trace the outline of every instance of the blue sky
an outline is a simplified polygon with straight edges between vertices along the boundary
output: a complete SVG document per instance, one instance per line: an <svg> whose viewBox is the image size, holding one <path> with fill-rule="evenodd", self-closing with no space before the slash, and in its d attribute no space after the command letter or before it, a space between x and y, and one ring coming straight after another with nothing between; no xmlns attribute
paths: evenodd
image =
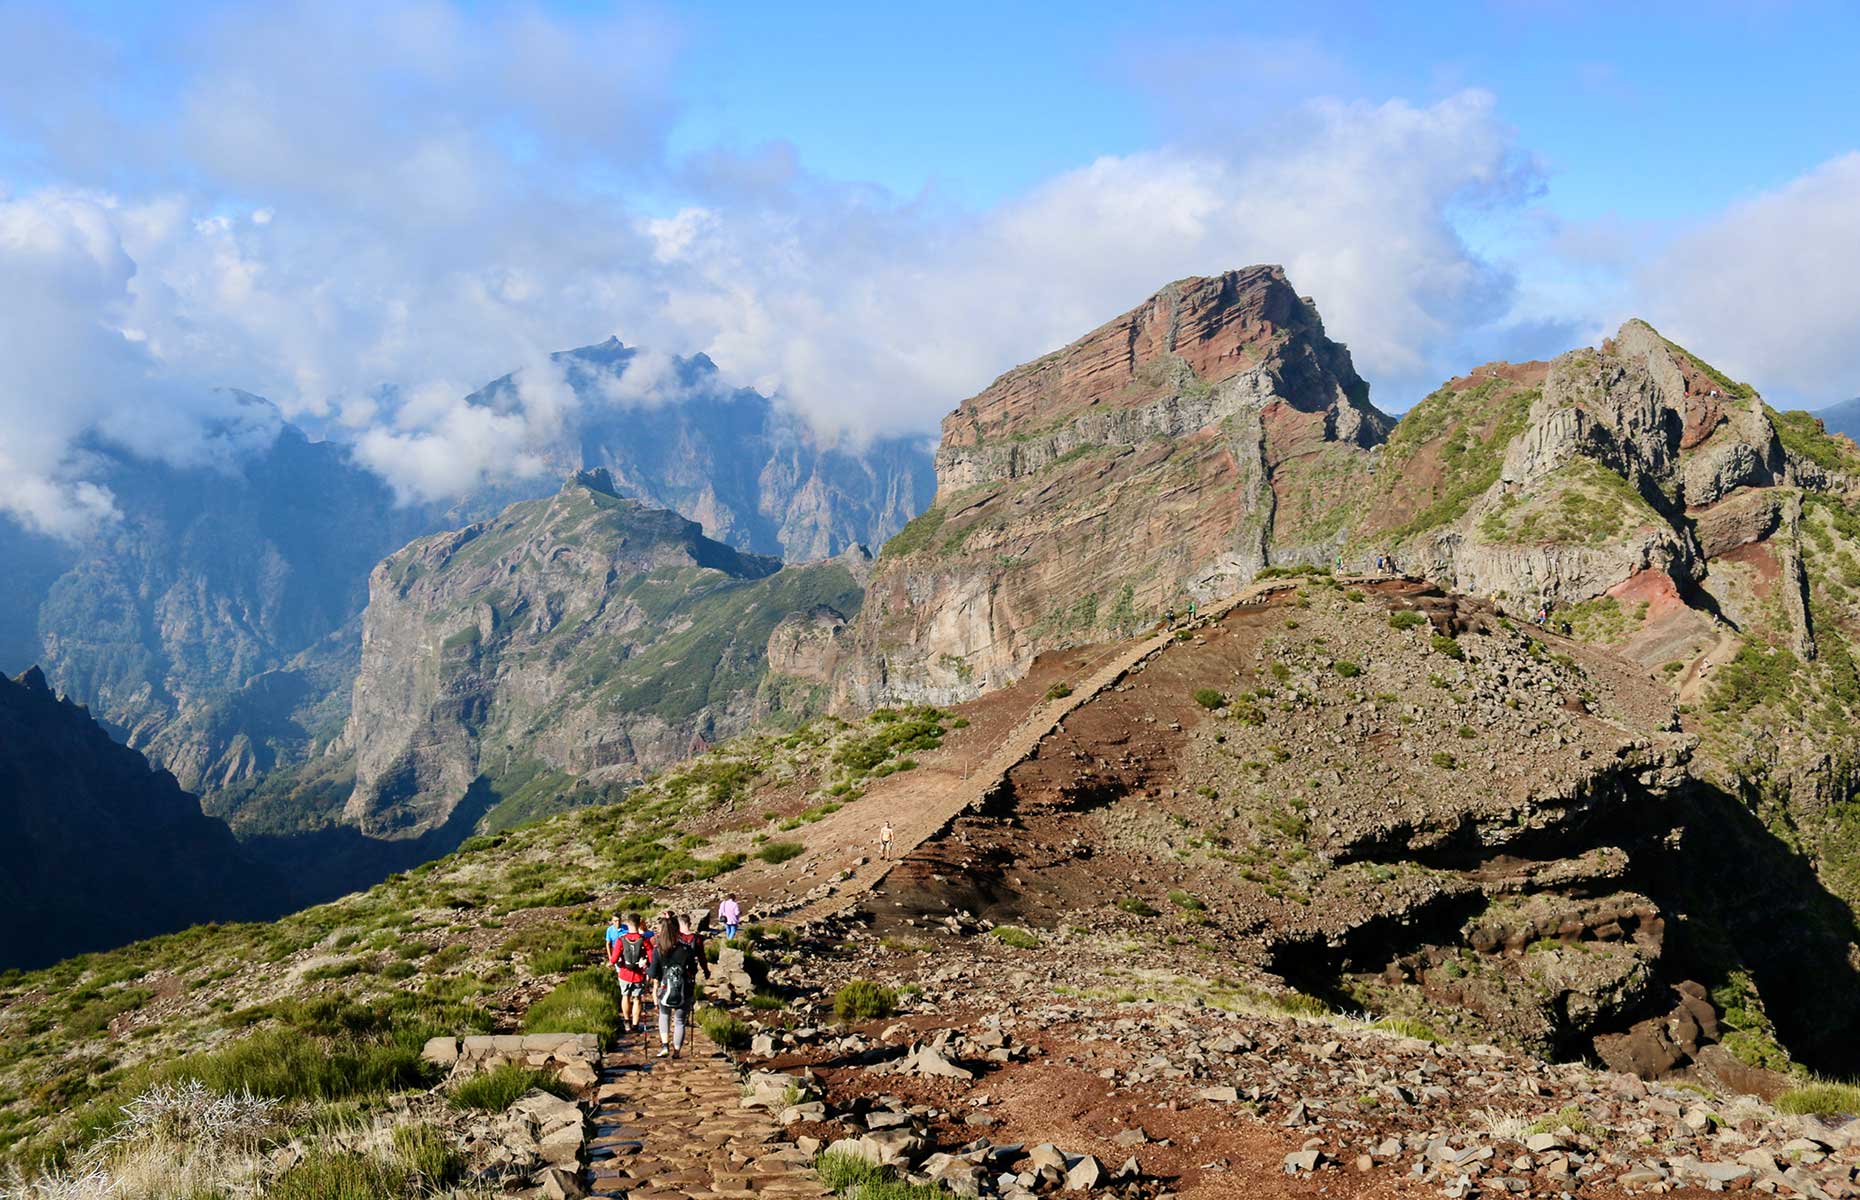
<svg viewBox="0 0 1860 1200"><path fill-rule="evenodd" d="M1486 89L1550 173L1547 201L1570 218L1666 219L1697 216L1854 148L1860 108L1854 73L1860 50L1860 6L1849 3L1643 4L1464 3L1144 4L1086 2L1059 4L946 4L930 6L703 4L691 16L692 68L680 91L690 111L681 142L792 140L807 167L843 178L867 178L905 194L932 187L970 203L993 203L1096 155L1128 153L1169 139L1186 104L1239 122L1269 119L1277 105L1318 94L1368 100L1434 98L1470 87Z"/></svg>
<svg viewBox="0 0 1860 1200"><path fill-rule="evenodd" d="M924 429L1002 370L1065 343L1175 278L1261 262L1282 262L1352 352L1378 403L1394 412L1482 361L1553 356L1641 315L1784 406L1820 407L1860 393L1860 54L1860 4L1215 4L663 5L395 0L172 5L0 1L0 508L48 526L91 518L79 444L93 434L171 459L202 455L222 386L260 393L417 495L443 495L524 467L567 403L545 369L548 352L613 336L663 354L709 353L729 379L774 393L834 434ZM528 366L537 385L508 423L492 426L459 399L491 377Z"/></svg>

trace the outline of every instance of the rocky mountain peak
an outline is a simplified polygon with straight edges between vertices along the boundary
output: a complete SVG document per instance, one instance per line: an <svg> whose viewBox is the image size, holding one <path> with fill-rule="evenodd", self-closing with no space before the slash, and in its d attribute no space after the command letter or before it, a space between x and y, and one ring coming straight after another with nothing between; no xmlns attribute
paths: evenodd
<svg viewBox="0 0 1860 1200"><path fill-rule="evenodd" d="M1248 390L1261 394L1283 388L1302 407L1335 405L1367 411L1344 419L1349 436L1369 446L1392 424L1368 406L1368 386L1356 373L1346 347L1327 339L1314 302L1298 295L1279 266L1256 266L1171 282L1141 304L1058 351L1008 372L945 418L937 472L941 488L959 488L973 481L972 457L960 450L1041 436L1077 416L1108 410L1140 412L1190 396L1205 395L1238 376L1259 373Z"/></svg>
<svg viewBox="0 0 1860 1200"><path fill-rule="evenodd" d="M28 668L13 680L30 694L50 698L52 694L42 670L36 665Z"/></svg>
<svg viewBox="0 0 1860 1200"><path fill-rule="evenodd" d="M840 695L855 704L907 699L951 702L1019 677L1040 649L1129 634L1172 607L1230 594L1268 562L1328 562L1340 541L1337 497L1368 480L1372 454L1394 422L1374 408L1344 346L1327 338L1314 305L1298 295L1279 266L1257 266L1172 282L1143 303L1054 353L1006 373L947 417L936 458L937 502L884 548L848 663Z"/></svg>
<svg viewBox="0 0 1860 1200"><path fill-rule="evenodd" d="M844 613L856 612L860 592L848 567L835 562L784 569L778 559L741 552L705 536L697 522L620 495L610 472L599 468L571 474L556 496L514 504L493 519L415 541L376 567L363 620L361 661L344 741L354 754L355 781L343 818L373 837L408 838L453 831L461 838L487 810L529 784L538 795L552 777L625 783L686 756L694 742L741 732L756 713L771 631L786 612L822 604Z"/></svg>
<svg viewBox="0 0 1860 1200"><path fill-rule="evenodd" d="M595 467L577 471L570 477L565 486L579 486L588 490L619 498L621 493L610 470L605 467Z"/></svg>

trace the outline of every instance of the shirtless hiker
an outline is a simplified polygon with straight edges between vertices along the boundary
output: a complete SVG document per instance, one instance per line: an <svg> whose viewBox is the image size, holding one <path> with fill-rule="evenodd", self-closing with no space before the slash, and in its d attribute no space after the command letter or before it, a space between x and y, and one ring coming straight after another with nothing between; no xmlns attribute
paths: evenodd
<svg viewBox="0 0 1860 1200"><path fill-rule="evenodd" d="M890 859L892 855L893 830L888 818L882 824L879 833L881 859Z"/></svg>

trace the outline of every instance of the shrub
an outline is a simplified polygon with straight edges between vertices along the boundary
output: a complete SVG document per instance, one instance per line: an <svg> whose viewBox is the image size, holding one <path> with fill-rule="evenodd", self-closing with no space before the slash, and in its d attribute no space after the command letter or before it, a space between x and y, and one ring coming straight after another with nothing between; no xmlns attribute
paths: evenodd
<svg viewBox="0 0 1860 1200"><path fill-rule="evenodd" d="M356 958L322 965L305 971L302 976L303 982L320 982L350 977L362 971L367 963L365 959Z"/></svg>
<svg viewBox="0 0 1860 1200"><path fill-rule="evenodd" d="M274 1028L259 1031L215 1050L187 1056L166 1065L157 1072L158 1082L196 1080L214 1092L297 1100L329 1102L354 1097L375 1096L425 1086L435 1071L418 1054L424 1039L406 1035L390 1038L344 1036L325 1038L306 1035L303 1029Z"/></svg>
<svg viewBox="0 0 1860 1200"><path fill-rule="evenodd" d="M753 1032L749 1025L720 1008L708 1005L696 1011L696 1022L700 1029L721 1048L735 1050L748 1046Z"/></svg>
<svg viewBox="0 0 1860 1200"><path fill-rule="evenodd" d="M1454 755L1444 751L1435 751L1432 756L1431 760L1434 766L1446 770L1455 770L1458 764Z"/></svg>
<svg viewBox="0 0 1860 1200"><path fill-rule="evenodd" d="M803 843L788 841L773 841L765 844L756 851L755 857L766 863L779 864L790 860L804 853L806 848Z"/></svg>
<svg viewBox="0 0 1860 1200"><path fill-rule="evenodd" d="M1216 710L1226 705L1227 699L1223 693L1215 689L1205 687L1194 690L1192 697L1196 703L1209 710Z"/></svg>
<svg viewBox="0 0 1860 1200"><path fill-rule="evenodd" d="M505 1064L490 1070L471 1076L452 1089L449 1098L455 1106L497 1113L506 1110L516 1100L534 1088L565 1097L567 1092L551 1073L514 1064Z"/></svg>
<svg viewBox="0 0 1860 1200"><path fill-rule="evenodd" d="M1339 675L1345 678L1354 678L1361 674L1361 666L1355 662L1347 660L1334 660L1331 665L1332 669Z"/></svg>
<svg viewBox="0 0 1860 1200"><path fill-rule="evenodd" d="M1431 646L1434 651L1455 660L1465 660L1465 651L1454 638L1444 635L1436 634L1432 639Z"/></svg>
<svg viewBox="0 0 1860 1200"><path fill-rule="evenodd" d="M1069 697L1074 691L1068 682L1062 681L1054 684L1046 691L1045 698L1050 701L1063 699Z"/></svg>
<svg viewBox="0 0 1860 1200"><path fill-rule="evenodd" d="M999 926L991 931L992 935L1005 945L1020 949L1036 949L1042 945L1041 939L1024 929L1012 926Z"/></svg>
<svg viewBox="0 0 1860 1200"><path fill-rule="evenodd" d="M1205 904L1197 897L1182 890L1172 890L1166 895L1170 902L1180 909L1191 911L1201 911L1205 909Z"/></svg>
<svg viewBox="0 0 1860 1200"><path fill-rule="evenodd" d="M1478 735L1478 731L1472 726L1468 724L1462 724L1457 731L1459 737L1463 739L1475 739Z"/></svg>
<svg viewBox="0 0 1860 1200"><path fill-rule="evenodd" d="M525 1033L592 1033L600 1037L604 1043L617 1032L620 1020L620 999L617 983L613 973L603 966L594 966L571 975L547 995L530 1006L522 1023Z"/></svg>
<svg viewBox="0 0 1860 1200"><path fill-rule="evenodd" d="M843 1021L879 1019L891 1015L895 1010L898 995L894 990L868 980L854 979L839 989L834 998L834 1014Z"/></svg>
<svg viewBox="0 0 1860 1200"><path fill-rule="evenodd" d="M317 1150L274 1180L265 1194L277 1200L375 1200L404 1194L409 1186L405 1168L354 1152L333 1153Z"/></svg>
<svg viewBox="0 0 1860 1200"><path fill-rule="evenodd" d="M1272 998L1274 1006L1283 1012L1297 1016L1327 1016L1332 1010L1323 1000L1304 993L1294 992Z"/></svg>
<svg viewBox="0 0 1860 1200"><path fill-rule="evenodd" d="M1135 897L1124 897L1117 901L1116 907L1125 912L1144 917L1153 917L1159 915L1158 911L1141 898Z"/></svg>
<svg viewBox="0 0 1860 1200"><path fill-rule="evenodd" d="M589 957L586 951L577 948L559 947L540 952L529 959L529 966L532 972L539 975L563 973L574 969L586 963Z"/></svg>
<svg viewBox="0 0 1860 1200"><path fill-rule="evenodd" d="M1788 1090L1777 1097L1773 1104L1778 1111L1798 1115L1812 1115L1820 1117L1844 1117L1860 1115L1860 1085L1828 1083L1822 1082Z"/></svg>
<svg viewBox="0 0 1860 1200"><path fill-rule="evenodd" d="M1373 1028L1409 1038L1438 1044L1442 1040L1437 1032L1427 1023L1413 1018L1389 1017L1376 1021Z"/></svg>
<svg viewBox="0 0 1860 1200"><path fill-rule="evenodd" d="M454 943L445 946L433 953L423 964L423 970L429 974L437 974L463 962L469 953L468 948L461 944Z"/></svg>
<svg viewBox="0 0 1860 1200"><path fill-rule="evenodd" d="M402 1165L427 1188L443 1188L458 1183L463 1177L466 1163L458 1152L432 1125L400 1125L393 1132L393 1145Z"/></svg>
<svg viewBox="0 0 1860 1200"><path fill-rule="evenodd" d="M1419 626L1426 623L1427 619L1422 613L1412 610L1401 610L1390 613L1389 622L1391 627L1397 630L1405 630Z"/></svg>

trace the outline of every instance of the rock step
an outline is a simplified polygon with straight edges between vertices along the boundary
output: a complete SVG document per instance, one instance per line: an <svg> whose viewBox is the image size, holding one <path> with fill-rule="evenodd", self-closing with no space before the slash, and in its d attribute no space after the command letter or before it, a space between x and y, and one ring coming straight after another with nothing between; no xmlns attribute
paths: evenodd
<svg viewBox="0 0 1860 1200"><path fill-rule="evenodd" d="M782 1140L771 1113L739 1108L742 1084L729 1057L694 1029L679 1060L656 1058L657 1042L650 1032L624 1035L617 1049L602 1058L588 1162L581 1183L593 1196L624 1196L639 1200L825 1200L832 1195L817 1179L807 1162Z"/></svg>

